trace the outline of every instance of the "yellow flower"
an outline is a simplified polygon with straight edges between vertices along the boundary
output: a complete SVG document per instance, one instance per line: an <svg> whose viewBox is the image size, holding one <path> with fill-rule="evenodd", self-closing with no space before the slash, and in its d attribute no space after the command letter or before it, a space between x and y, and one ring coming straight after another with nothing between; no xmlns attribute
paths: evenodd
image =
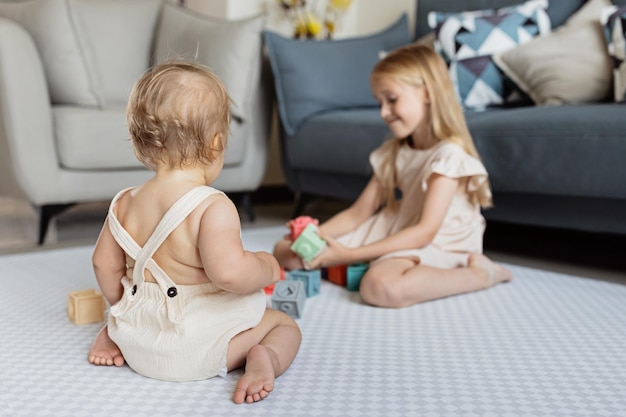
<svg viewBox="0 0 626 417"><path fill-rule="evenodd" d="M352 2L352 0L330 0L330 4L333 8L337 9L344 10L349 8Z"/></svg>
<svg viewBox="0 0 626 417"><path fill-rule="evenodd" d="M321 33L322 25L317 17L307 12L303 17L299 17L297 22L295 24L294 35L297 37L302 37L313 38L317 37Z"/></svg>

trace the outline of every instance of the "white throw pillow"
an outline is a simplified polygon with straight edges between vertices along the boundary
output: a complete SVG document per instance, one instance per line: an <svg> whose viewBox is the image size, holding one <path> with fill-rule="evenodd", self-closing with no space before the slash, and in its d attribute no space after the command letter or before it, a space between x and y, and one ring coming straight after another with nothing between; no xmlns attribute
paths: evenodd
<svg viewBox="0 0 626 417"><path fill-rule="evenodd" d="M265 16L261 15L246 19L234 21L229 21L212 18L172 4L164 4L155 42L155 64L174 59L181 59L197 62L207 66L221 79L234 103L232 113L234 117L243 120L247 118L249 102L253 84L259 79L262 51L262 33L265 22Z"/></svg>
<svg viewBox="0 0 626 417"><path fill-rule="evenodd" d="M99 104L97 96L94 91L94 84L87 69L85 58L81 53L79 43L74 30L68 5L66 0L32 0L20 2L0 2L0 16L12 20L24 27L31 35L40 53L48 84L51 99L54 104L65 104L89 106L95 106Z"/></svg>

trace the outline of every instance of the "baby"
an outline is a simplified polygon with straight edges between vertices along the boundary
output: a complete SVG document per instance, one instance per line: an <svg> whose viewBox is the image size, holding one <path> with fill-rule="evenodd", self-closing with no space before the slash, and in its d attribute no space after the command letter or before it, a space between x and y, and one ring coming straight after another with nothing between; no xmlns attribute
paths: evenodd
<svg viewBox="0 0 626 417"><path fill-rule="evenodd" d="M205 67L191 63L170 62L150 68L138 81L131 94L127 109L127 120L135 154L144 165L155 172L154 176L142 185L120 191L112 202L93 254L93 265L98 285L111 306L107 325L99 332L88 354L89 363L120 366L125 362L140 375L170 381L191 381L226 375L228 371L245 367L244 374L237 383L233 396L234 403L249 403L265 399L273 389L275 378L282 374L294 360L301 342L301 333L296 323L284 313L268 308L263 288L280 280L280 268L275 258L267 252L249 252L242 248L241 227L236 207L226 195L210 186L222 170L230 122L230 99L221 81Z"/></svg>

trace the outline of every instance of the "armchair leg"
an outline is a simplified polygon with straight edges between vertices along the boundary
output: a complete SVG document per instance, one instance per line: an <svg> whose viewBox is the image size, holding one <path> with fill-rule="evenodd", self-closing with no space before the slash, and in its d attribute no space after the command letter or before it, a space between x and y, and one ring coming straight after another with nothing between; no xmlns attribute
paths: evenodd
<svg viewBox="0 0 626 417"><path fill-rule="evenodd" d="M237 192L235 193L228 193L229 198L236 204L239 211L243 213L242 217L246 217L249 222L254 222L256 218L254 207L252 200L252 192Z"/></svg>
<svg viewBox="0 0 626 417"><path fill-rule="evenodd" d="M252 200L252 194L249 192L244 192L241 197L240 202L242 208L244 212L247 216L250 222L254 222L256 218L255 214L254 207Z"/></svg>
<svg viewBox="0 0 626 417"><path fill-rule="evenodd" d="M39 229L38 244L40 246L44 243L46 235L48 230L49 224L52 218L74 205L73 202L69 204L56 204L44 205L40 207Z"/></svg>

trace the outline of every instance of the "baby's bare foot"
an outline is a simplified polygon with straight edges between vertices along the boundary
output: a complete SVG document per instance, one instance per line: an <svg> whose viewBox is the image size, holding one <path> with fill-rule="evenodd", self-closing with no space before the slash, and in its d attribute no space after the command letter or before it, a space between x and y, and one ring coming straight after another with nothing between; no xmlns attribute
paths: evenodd
<svg viewBox="0 0 626 417"><path fill-rule="evenodd" d="M267 397L274 387L275 375L274 368L268 351L266 347L262 345L257 345L252 347L248 353L246 360L245 373L237 383L233 397L233 401L238 404L245 402L250 403L262 400Z"/></svg>
<svg viewBox="0 0 626 417"><path fill-rule="evenodd" d="M468 262L468 266L476 271L481 275L485 277L485 288L488 288L502 282L507 282L513 279L512 273L506 268L492 261L486 256L482 254L475 253L470 255Z"/></svg>
<svg viewBox="0 0 626 417"><path fill-rule="evenodd" d="M98 334L92 345L88 355L88 360L90 364L105 366L122 366L124 363L124 358L119 348L110 338L108 334L108 327L105 325Z"/></svg>

